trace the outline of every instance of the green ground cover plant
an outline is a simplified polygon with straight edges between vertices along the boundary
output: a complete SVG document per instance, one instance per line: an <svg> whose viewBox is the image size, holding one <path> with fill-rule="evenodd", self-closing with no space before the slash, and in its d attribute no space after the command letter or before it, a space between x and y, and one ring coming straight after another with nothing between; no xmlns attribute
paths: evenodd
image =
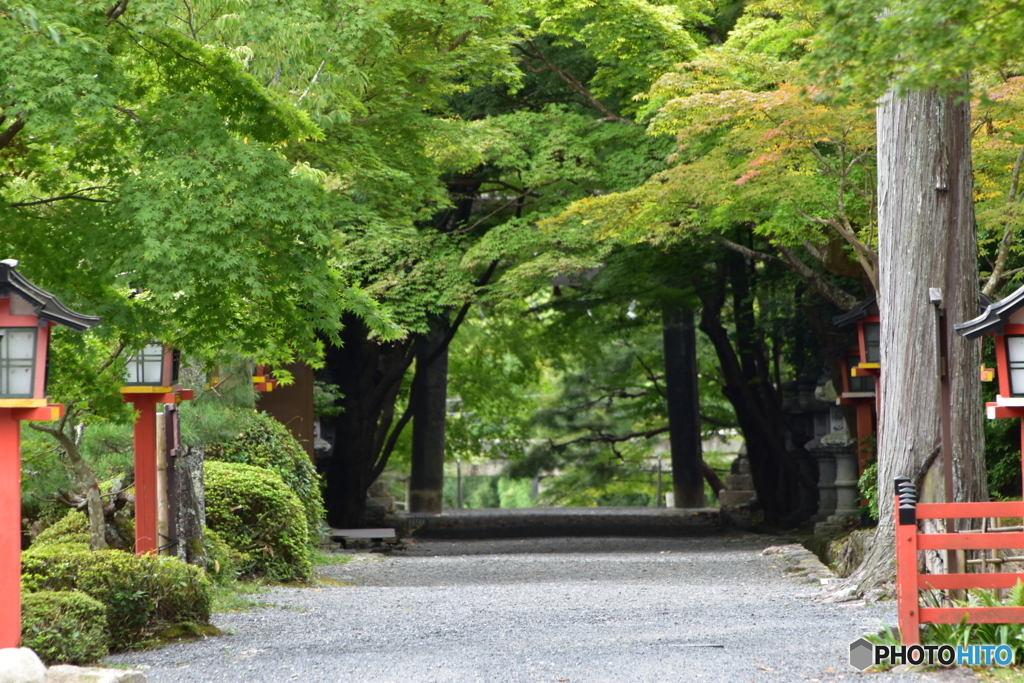
<svg viewBox="0 0 1024 683"><path fill-rule="evenodd" d="M1024 623L1002 624L973 624L963 621L957 624L921 624L920 641L925 645L949 645L954 647L972 645L1007 645L1013 649L1015 662L1019 663L1024 652ZM968 600L953 600L952 605L962 607L990 607L1005 606L1024 607L1024 583L1018 581L1014 587L1007 590L1005 597L1000 597L996 590L969 590ZM886 645L900 645L902 641L898 630L884 624L878 633L864 635L866 639L875 644ZM938 607L939 601L930 593L925 593L922 600ZM1024 680L1024 675L1019 678L1009 677L1000 674L996 677L1002 680ZM989 667L993 673L1003 667ZM892 667L883 665L877 668L887 669Z"/></svg>

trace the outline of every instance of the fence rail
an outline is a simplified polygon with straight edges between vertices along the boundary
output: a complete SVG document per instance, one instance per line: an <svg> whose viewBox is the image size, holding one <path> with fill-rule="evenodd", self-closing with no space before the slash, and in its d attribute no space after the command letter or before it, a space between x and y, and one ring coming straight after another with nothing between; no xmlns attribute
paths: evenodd
<svg viewBox="0 0 1024 683"><path fill-rule="evenodd" d="M920 574L918 570L918 552L924 550L987 550L1024 548L1024 533L1016 532L993 533L975 532L924 534L919 530L917 522L922 519L962 519L1024 517L1024 502L917 503L917 490L907 477L898 477L895 481L897 588L899 626L903 644L920 644L920 624L925 623L941 624L974 623L1024 623L1024 607L1003 606L987 607L920 607L920 590L1010 589L1024 579L1024 573L978 573Z"/></svg>

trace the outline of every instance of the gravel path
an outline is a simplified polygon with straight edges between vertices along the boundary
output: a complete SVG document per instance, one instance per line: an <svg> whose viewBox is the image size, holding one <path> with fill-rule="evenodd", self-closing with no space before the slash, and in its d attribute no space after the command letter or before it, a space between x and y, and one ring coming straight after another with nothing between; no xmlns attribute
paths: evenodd
<svg viewBox="0 0 1024 683"><path fill-rule="evenodd" d="M847 664L848 644L862 633L877 630L879 620L895 623L894 608L823 605L813 602L821 587L789 576L782 559L759 554L772 540L750 534L699 539L567 538L494 541L422 541L388 556L360 552L346 565L321 567L325 582L317 588L278 588L259 599L279 605L246 613L217 614L213 622L231 635L152 651L109 657L108 662L145 668L150 683L394 682L645 682L692 681L725 683L850 680L859 675ZM926 675L886 674L872 680L890 682L934 680Z"/></svg>

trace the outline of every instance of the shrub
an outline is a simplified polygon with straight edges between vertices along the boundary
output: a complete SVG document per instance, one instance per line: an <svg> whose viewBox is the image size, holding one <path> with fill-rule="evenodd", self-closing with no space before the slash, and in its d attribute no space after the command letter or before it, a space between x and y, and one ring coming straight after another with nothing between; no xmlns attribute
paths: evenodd
<svg viewBox="0 0 1024 683"><path fill-rule="evenodd" d="M207 554L207 572L214 582L221 585L230 583L238 577L245 559L242 555L228 544L221 535L212 529L206 528L204 532L204 543Z"/></svg>
<svg viewBox="0 0 1024 683"><path fill-rule="evenodd" d="M212 598L210 582L203 571L176 558L147 555L139 557L124 551L117 550L87 551L74 544L53 543L31 548L21 555L23 592L78 590L106 605L106 621L112 650L123 649L145 638L164 625L185 622L208 623Z"/></svg>
<svg viewBox="0 0 1024 683"><path fill-rule="evenodd" d="M236 463L208 462L204 465L206 489L206 509L207 525L242 556L241 574L245 576L260 576L279 581L308 579L312 570L306 518L298 498L274 472L258 467Z"/></svg>
<svg viewBox="0 0 1024 683"><path fill-rule="evenodd" d="M65 516L44 529L34 540L32 544L33 549L49 545L83 546L83 549L88 549L90 538L90 530L88 518L84 513L71 509Z"/></svg>
<svg viewBox="0 0 1024 683"><path fill-rule="evenodd" d="M77 510L70 510L59 520L44 529L33 541L32 547L57 544L89 547L91 536L88 519L85 513ZM105 539L109 548L124 550L133 550L135 535L134 520L123 510L106 519L106 530Z"/></svg>
<svg viewBox="0 0 1024 683"><path fill-rule="evenodd" d="M307 453L285 426L265 413L252 413L241 434L231 440L210 446L206 451L206 460L246 464L274 471L296 495L301 503L307 520L309 543L315 548L319 544L320 522L325 517L320 479Z"/></svg>
<svg viewBox="0 0 1024 683"><path fill-rule="evenodd" d="M49 665L57 663L77 664L95 662L108 653L108 640L106 632L107 608L100 602L79 591L41 591L24 595L22 601L22 635L21 646L31 648Z"/></svg>

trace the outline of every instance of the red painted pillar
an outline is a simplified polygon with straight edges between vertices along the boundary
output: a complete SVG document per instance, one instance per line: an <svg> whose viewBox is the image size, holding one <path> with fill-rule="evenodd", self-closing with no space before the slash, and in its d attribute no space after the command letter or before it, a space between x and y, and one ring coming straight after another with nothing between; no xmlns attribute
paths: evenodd
<svg viewBox="0 0 1024 683"><path fill-rule="evenodd" d="M20 423L11 408L0 408L0 648L14 648L19 646L21 625L20 580L21 525L20 494Z"/></svg>
<svg viewBox="0 0 1024 683"><path fill-rule="evenodd" d="M856 426L858 441L858 454L859 474L863 474L867 466L867 461L872 454L872 450L867 441L868 437L874 435L872 420L872 404L863 400L856 405Z"/></svg>
<svg viewBox="0 0 1024 683"><path fill-rule="evenodd" d="M157 498L156 419L156 405L159 395L134 394L130 399L137 414L134 430L135 508L136 539L135 550L137 554L155 553L159 545L157 519L158 515Z"/></svg>
<svg viewBox="0 0 1024 683"><path fill-rule="evenodd" d="M917 527L915 509L901 510L899 497L894 497L895 505L896 576L898 619L901 643L905 645L920 644L920 616L919 609Z"/></svg>

